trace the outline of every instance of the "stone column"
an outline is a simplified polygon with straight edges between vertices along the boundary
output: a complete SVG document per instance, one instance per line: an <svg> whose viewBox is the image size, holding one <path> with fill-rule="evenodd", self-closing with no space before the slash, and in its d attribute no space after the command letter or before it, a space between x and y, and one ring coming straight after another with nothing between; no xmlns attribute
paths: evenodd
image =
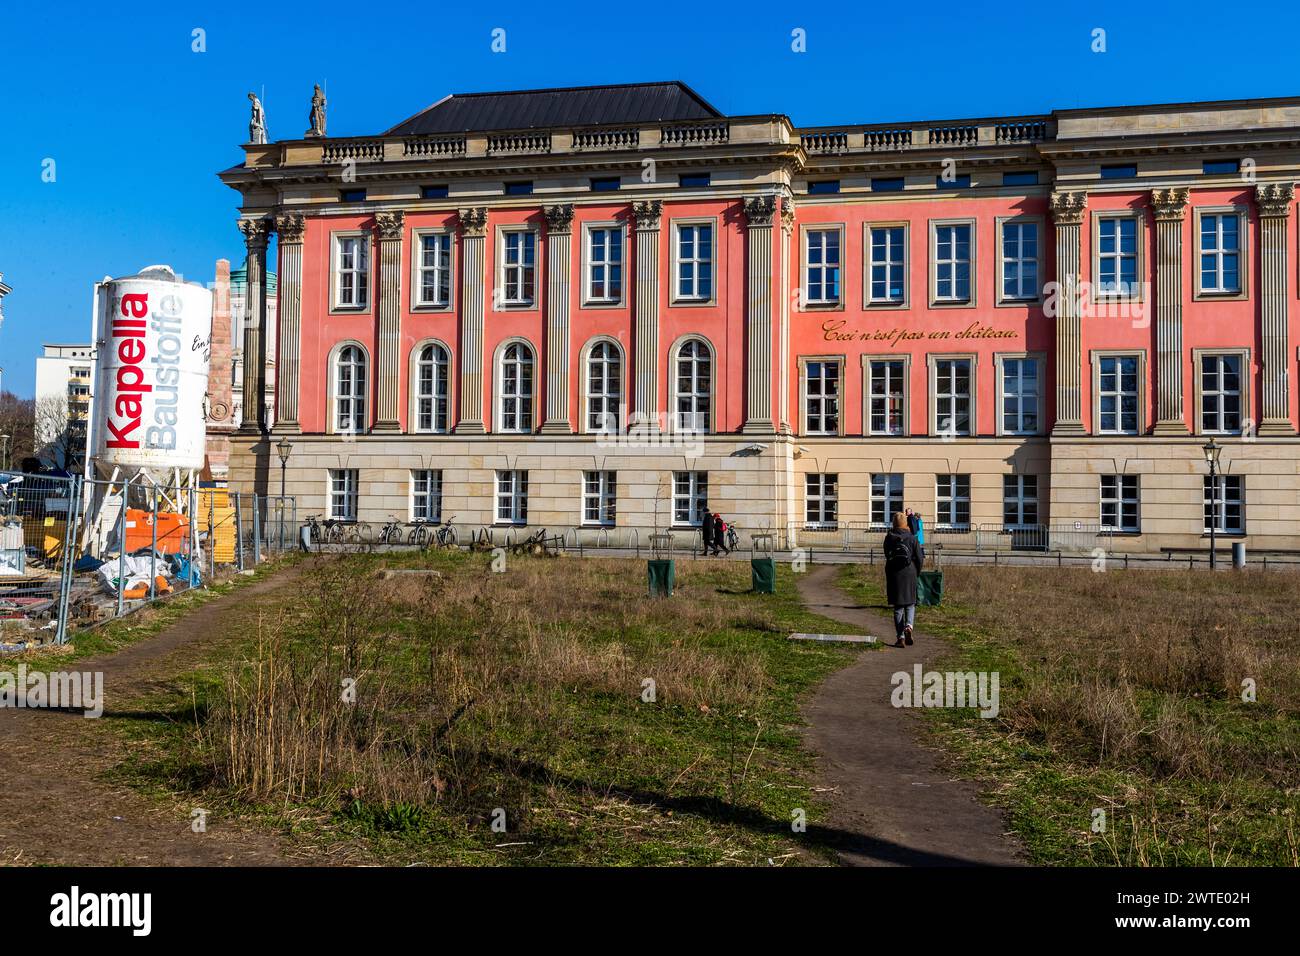
<svg viewBox="0 0 1300 956"><path fill-rule="evenodd" d="M1050 206L1055 226L1055 277L1058 287L1056 325L1056 405L1053 435L1082 435L1081 379L1082 371L1081 342L1081 323L1079 305L1080 233L1088 195L1083 191L1052 192Z"/></svg>
<svg viewBox="0 0 1300 956"><path fill-rule="evenodd" d="M795 204L792 194L784 193L781 202L780 295L781 343L779 385L780 389L779 398L780 431L785 435L791 432L791 418L789 405L791 361L790 338L791 312L791 255L792 241L795 231Z"/></svg>
<svg viewBox="0 0 1300 956"><path fill-rule="evenodd" d="M649 200L633 203L633 214L636 224L636 249L635 358L633 363L635 378L632 422L644 430L658 430L660 422L658 418L659 296L660 291L659 258L662 200Z"/></svg>
<svg viewBox="0 0 1300 956"><path fill-rule="evenodd" d="M483 350L485 303L485 244L487 209L479 207L458 210L461 229L462 296L461 305L461 381L460 410L455 432L459 434L481 434L485 433L482 408L483 390Z"/></svg>
<svg viewBox="0 0 1300 956"><path fill-rule="evenodd" d="M1186 435L1183 377L1184 359L1182 342L1183 270L1182 265L1183 231L1189 195L1186 186L1152 190L1151 201L1157 232L1156 282L1157 380L1157 420L1153 430L1155 435Z"/></svg>
<svg viewBox="0 0 1300 956"><path fill-rule="evenodd" d="M747 223L748 256L746 333L747 337L747 392L746 417L742 432L748 434L773 434L772 397L772 241L773 219L776 213L776 201L773 195L745 198L744 207Z"/></svg>
<svg viewBox="0 0 1300 956"><path fill-rule="evenodd" d="M302 214L290 213L277 216L279 269L278 276L278 344L279 354L276 379L276 418L272 431L278 434L301 434L299 419L299 392L301 345L301 300L303 241L305 230L305 218Z"/></svg>
<svg viewBox="0 0 1300 956"><path fill-rule="evenodd" d="M1288 288L1287 232L1295 184L1286 182L1256 185L1256 204L1260 223L1261 305L1261 369L1262 419L1256 432L1260 435L1296 435L1290 415L1288 316L1289 301Z"/></svg>
<svg viewBox="0 0 1300 956"><path fill-rule="evenodd" d="M241 218L239 227L245 238L247 254L246 267L246 302L243 353L242 416L239 432L243 434L261 434L265 429L266 418L264 401L266 365L265 334L267 311L265 271L267 248L274 223L269 217Z"/></svg>
<svg viewBox="0 0 1300 956"><path fill-rule="evenodd" d="M401 336L401 294L402 252L404 225L404 212L400 211L380 212L375 215L380 268L377 304L378 348L375 379L377 400L377 414L372 432L394 432L400 430L398 401L401 362L399 356Z"/></svg>
<svg viewBox="0 0 1300 956"><path fill-rule="evenodd" d="M543 433L568 434L572 432L569 407L570 387L569 373L570 359L570 337L569 320L573 206L569 204L546 206L547 244L545 263L547 283L546 419L541 429Z"/></svg>

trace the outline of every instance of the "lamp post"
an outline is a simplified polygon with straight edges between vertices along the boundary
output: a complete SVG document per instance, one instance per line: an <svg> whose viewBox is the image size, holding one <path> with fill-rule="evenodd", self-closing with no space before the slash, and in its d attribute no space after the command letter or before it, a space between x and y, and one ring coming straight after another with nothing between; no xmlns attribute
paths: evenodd
<svg viewBox="0 0 1300 956"><path fill-rule="evenodd" d="M278 505L279 517L279 532L280 544L282 551L284 544L284 519L287 463L292 450L292 444L287 437L283 437L276 445L277 451L281 465L281 493Z"/></svg>
<svg viewBox="0 0 1300 956"><path fill-rule="evenodd" d="M1222 448L1212 438L1202 448L1205 459L1208 465L1211 484L1210 519L1209 525L1210 535L1210 567L1212 571L1217 568L1216 535L1218 518L1217 491L1217 469Z"/></svg>

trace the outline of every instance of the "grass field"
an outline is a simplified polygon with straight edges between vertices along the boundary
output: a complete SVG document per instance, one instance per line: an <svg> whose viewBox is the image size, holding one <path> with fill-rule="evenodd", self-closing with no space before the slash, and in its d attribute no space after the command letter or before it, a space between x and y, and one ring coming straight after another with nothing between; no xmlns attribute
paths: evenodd
<svg viewBox="0 0 1300 956"><path fill-rule="evenodd" d="M757 864L827 861L831 854L813 835L792 833L795 810L819 817L809 757L800 742L799 701L819 680L854 657L841 647L788 642L790 630L844 631L844 627L801 610L789 570L781 570L776 596L749 595L749 567L735 562L678 561L677 595L669 601L646 598L644 562L512 558L505 573L490 573L488 556L461 554L333 558L308 571L293 588L262 598L257 625L216 659L132 707L182 716L170 725L123 723L119 732L132 735L132 759L120 772L122 779L164 796L286 829L301 843L345 859L438 863ZM378 576L381 568L435 568L441 575Z"/></svg>
<svg viewBox="0 0 1300 956"><path fill-rule="evenodd" d="M955 566L945 569L944 606L918 609L918 629L952 637L956 651L936 664L943 670L999 671L1002 712L989 721L964 710L926 710L936 740L960 772L987 782L1036 862L1073 865L1300 865L1300 605L1300 582L1291 574L1254 572L1223 573ZM838 580L867 604L884 604L879 568L845 567ZM1093 832L1098 810L1104 812L1105 832ZM1251 683L1257 700L1242 700Z"/></svg>

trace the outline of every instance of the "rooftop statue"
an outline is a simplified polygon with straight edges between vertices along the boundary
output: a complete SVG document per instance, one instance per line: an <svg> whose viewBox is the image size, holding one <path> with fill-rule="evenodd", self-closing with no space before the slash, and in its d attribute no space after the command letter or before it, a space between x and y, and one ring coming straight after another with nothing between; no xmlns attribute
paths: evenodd
<svg viewBox="0 0 1300 956"><path fill-rule="evenodd" d="M305 136L311 138L323 138L326 134L326 101L320 86L316 83L311 101L310 120L310 127Z"/></svg>
<svg viewBox="0 0 1300 956"><path fill-rule="evenodd" d="M265 124L265 114L260 100L255 93L249 92L248 97L251 102L251 115L249 127L249 143L257 145L267 144L267 134Z"/></svg>

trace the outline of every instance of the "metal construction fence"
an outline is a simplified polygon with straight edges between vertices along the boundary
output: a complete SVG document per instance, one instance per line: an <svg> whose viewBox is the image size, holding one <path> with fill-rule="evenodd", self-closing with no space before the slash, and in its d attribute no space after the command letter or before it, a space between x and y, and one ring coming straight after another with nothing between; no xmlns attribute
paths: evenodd
<svg viewBox="0 0 1300 956"><path fill-rule="evenodd" d="M125 615L156 599L201 586L224 570L246 570L271 555L297 546L297 511L295 499L237 494L221 488L159 483L146 475L110 480L0 472L0 649L21 648L31 643L64 642L71 628L90 626Z"/></svg>

